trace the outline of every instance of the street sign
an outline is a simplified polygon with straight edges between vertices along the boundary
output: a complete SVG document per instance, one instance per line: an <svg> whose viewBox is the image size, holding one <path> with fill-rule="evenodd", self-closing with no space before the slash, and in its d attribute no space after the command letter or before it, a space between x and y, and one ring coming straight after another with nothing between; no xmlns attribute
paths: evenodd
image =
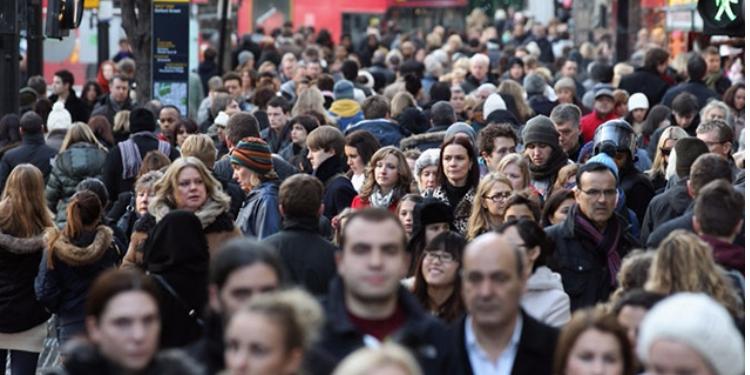
<svg viewBox="0 0 750 375"><path fill-rule="evenodd" d="M704 21L704 33L711 35L719 35L744 36L744 0L700 0L698 4L698 10Z"/></svg>
<svg viewBox="0 0 750 375"><path fill-rule="evenodd" d="M188 115L188 109L189 49L190 5L189 0L158 0L153 3L152 65L153 98L158 100L164 105L170 104L176 106L184 117Z"/></svg>

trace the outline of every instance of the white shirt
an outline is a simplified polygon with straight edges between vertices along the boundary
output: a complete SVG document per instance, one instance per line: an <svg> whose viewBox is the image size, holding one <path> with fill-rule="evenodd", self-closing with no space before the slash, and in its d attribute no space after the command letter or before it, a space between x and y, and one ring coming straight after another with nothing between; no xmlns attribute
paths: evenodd
<svg viewBox="0 0 750 375"><path fill-rule="evenodd" d="M465 343L470 363L474 374L477 375L510 375L512 371L520 340L522 325L522 317L520 313L516 316L516 324L510 341L496 361L492 361L478 343L471 324L472 321L470 315L465 322Z"/></svg>

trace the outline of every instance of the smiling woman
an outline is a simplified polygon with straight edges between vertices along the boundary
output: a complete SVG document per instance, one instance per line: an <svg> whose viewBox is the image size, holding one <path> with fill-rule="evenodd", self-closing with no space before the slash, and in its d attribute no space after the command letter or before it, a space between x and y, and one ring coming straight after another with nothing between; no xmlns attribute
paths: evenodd
<svg viewBox="0 0 750 375"><path fill-rule="evenodd" d="M418 269L416 273L414 288L413 292L424 308L447 323L452 322L463 315L464 309L460 289L461 282L459 274L461 268L463 251L467 241L456 232L447 231L437 235L427 246L418 261Z"/></svg>

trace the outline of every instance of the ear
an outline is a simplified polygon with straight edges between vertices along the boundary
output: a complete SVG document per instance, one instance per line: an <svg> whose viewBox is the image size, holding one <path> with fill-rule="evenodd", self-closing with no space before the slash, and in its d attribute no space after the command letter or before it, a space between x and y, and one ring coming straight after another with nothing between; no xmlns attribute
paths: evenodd
<svg viewBox="0 0 750 375"><path fill-rule="evenodd" d="M86 330L91 341L97 344L100 340L100 337L97 322L95 317L91 316L87 316L85 319Z"/></svg>
<svg viewBox="0 0 750 375"><path fill-rule="evenodd" d="M481 150L480 155L485 161L485 162L490 159L490 157L488 153L484 151L482 151Z"/></svg>
<svg viewBox="0 0 750 375"><path fill-rule="evenodd" d="M694 231L699 235L703 234L702 233L701 227L698 219L697 216L693 215L692 218L692 226Z"/></svg>
<svg viewBox="0 0 750 375"><path fill-rule="evenodd" d="M280 213L282 217L285 217L286 215L283 208L282 204L279 203L278 206L279 213Z"/></svg>
<svg viewBox="0 0 750 375"><path fill-rule="evenodd" d="M688 179L687 182L687 187L688 193L691 198L695 199L697 196L696 192L693 189L692 184L690 179Z"/></svg>
<svg viewBox="0 0 750 375"><path fill-rule="evenodd" d="M222 309L220 300L218 287L214 284L210 284L208 289L209 295L209 302L211 309L215 312L221 312Z"/></svg>

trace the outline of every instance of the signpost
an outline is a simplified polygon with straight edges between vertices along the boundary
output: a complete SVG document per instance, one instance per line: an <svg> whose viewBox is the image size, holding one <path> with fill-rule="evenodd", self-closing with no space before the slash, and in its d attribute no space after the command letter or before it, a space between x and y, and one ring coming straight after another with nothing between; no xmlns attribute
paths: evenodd
<svg viewBox="0 0 750 375"><path fill-rule="evenodd" d="M189 0L156 0L153 5L153 21L152 46L153 56L152 65L153 98L160 101L162 105L175 105L184 117L188 115L189 41L189 35L190 7Z"/></svg>

